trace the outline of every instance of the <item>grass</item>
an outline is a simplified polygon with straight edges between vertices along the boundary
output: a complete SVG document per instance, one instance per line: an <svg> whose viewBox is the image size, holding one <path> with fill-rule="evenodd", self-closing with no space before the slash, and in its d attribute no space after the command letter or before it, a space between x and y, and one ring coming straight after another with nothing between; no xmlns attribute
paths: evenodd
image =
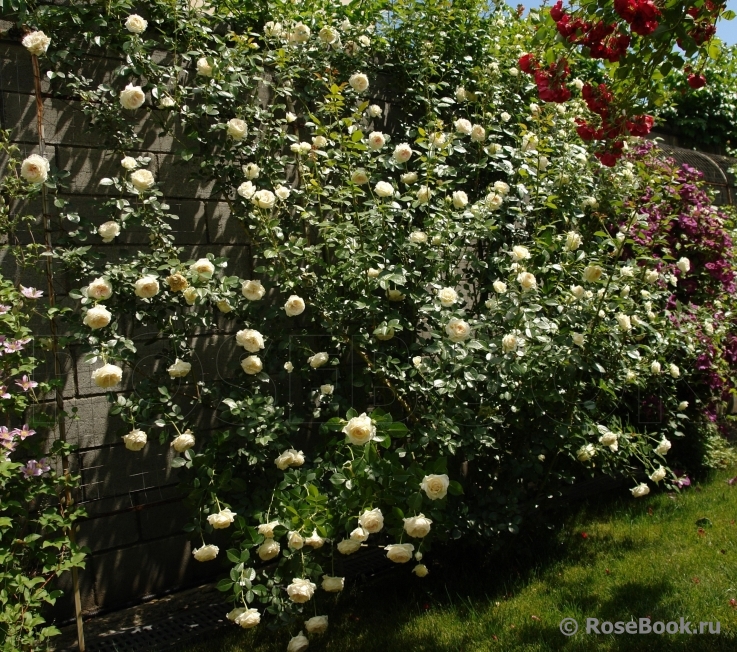
<svg viewBox="0 0 737 652"><path fill-rule="evenodd" d="M735 473L719 472L677 495L659 494L637 500L627 497L590 502L568 513L564 527L554 533L534 532L496 556L468 550L427 555L431 574L422 580L410 574L411 564L367 585L349 587L335 600L318 590L317 613L329 613L330 627L325 636L312 638L309 652L462 652L633 651L737 651L737 487L725 482ZM559 632L561 619L574 617L582 627L588 616L613 622L648 617L655 621L678 621L681 616L698 626L699 621L721 622L721 634L605 635L578 633L568 638ZM183 652L284 652L292 632L272 631L262 624L254 631L230 630L220 638L190 646Z"/></svg>

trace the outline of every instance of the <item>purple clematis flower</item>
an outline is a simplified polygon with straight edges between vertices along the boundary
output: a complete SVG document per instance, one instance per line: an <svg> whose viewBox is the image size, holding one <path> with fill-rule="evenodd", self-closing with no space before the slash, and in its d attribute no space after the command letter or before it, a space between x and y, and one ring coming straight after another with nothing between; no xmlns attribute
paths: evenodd
<svg viewBox="0 0 737 652"><path fill-rule="evenodd" d="M5 314L10 311L11 307L11 306L0 304L0 315Z"/></svg>
<svg viewBox="0 0 737 652"><path fill-rule="evenodd" d="M23 342L19 340L13 341L6 341L4 344L4 349L6 353L12 353L20 351L24 348Z"/></svg>
<svg viewBox="0 0 737 652"><path fill-rule="evenodd" d="M29 299L37 299L43 297L43 291L37 290L32 287L27 287L20 285L21 293L23 296Z"/></svg>
<svg viewBox="0 0 737 652"><path fill-rule="evenodd" d="M37 477L49 471L51 467L47 458L42 458L40 461L30 460L20 470L27 478L32 477Z"/></svg>
<svg viewBox="0 0 737 652"><path fill-rule="evenodd" d="M10 393L7 391L7 387L5 385L1 385L3 386L0 386L0 399L10 399L11 397Z"/></svg>
<svg viewBox="0 0 737 652"><path fill-rule="evenodd" d="M20 381L16 380L16 384L20 386L24 392L30 391L29 390L38 386L38 383L29 379L27 375L24 375Z"/></svg>
<svg viewBox="0 0 737 652"><path fill-rule="evenodd" d="M26 438L36 434L36 431L29 428L28 424L24 424L22 428L16 430L18 436L21 440L25 440Z"/></svg>

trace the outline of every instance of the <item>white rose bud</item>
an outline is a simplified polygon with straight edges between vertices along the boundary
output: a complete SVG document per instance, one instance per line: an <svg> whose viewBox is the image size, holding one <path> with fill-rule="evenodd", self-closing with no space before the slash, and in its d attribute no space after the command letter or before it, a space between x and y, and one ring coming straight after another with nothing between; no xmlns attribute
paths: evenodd
<svg viewBox="0 0 737 652"><path fill-rule="evenodd" d="M632 493L633 497L638 498L643 497L650 493L650 490L646 483L642 483L630 489L631 493Z"/></svg>
<svg viewBox="0 0 737 652"><path fill-rule="evenodd" d="M366 413L362 413L361 415L350 419L342 431L346 435L346 439L352 444L357 445L364 445L370 442L376 436L376 428L371 419Z"/></svg>
<svg viewBox="0 0 737 652"><path fill-rule="evenodd" d="M305 539L305 545L306 545L314 549L319 549L324 545L325 541L318 533L316 529L309 537Z"/></svg>
<svg viewBox="0 0 737 652"><path fill-rule="evenodd" d="M466 321L456 318L452 318L448 323L445 328L446 333L451 341L457 343L462 342L470 338L471 334L471 330L470 326Z"/></svg>
<svg viewBox="0 0 737 652"><path fill-rule="evenodd" d="M325 633L328 627L328 616L315 616L305 621L305 628L308 634L317 635Z"/></svg>
<svg viewBox="0 0 737 652"><path fill-rule="evenodd" d="M210 544L204 545L201 548L193 550L193 554L194 558L198 561L203 562L214 560L217 556L219 552L219 548L217 546Z"/></svg>
<svg viewBox="0 0 737 652"><path fill-rule="evenodd" d="M110 364L106 364L92 372L91 377L95 385L104 389L110 388L120 383L122 379L122 369L116 365Z"/></svg>
<svg viewBox="0 0 737 652"><path fill-rule="evenodd" d="M183 292L183 296L188 305L194 305L199 295L196 288L192 287L187 287Z"/></svg>
<svg viewBox="0 0 737 652"><path fill-rule="evenodd" d="M290 531L287 536L287 541L289 547L295 550L299 550L303 548L305 544L305 540L298 532L294 531Z"/></svg>
<svg viewBox="0 0 737 652"><path fill-rule="evenodd" d="M417 564L412 571L417 577L422 578L426 577L430 572L424 564Z"/></svg>
<svg viewBox="0 0 737 652"><path fill-rule="evenodd" d="M182 453L195 446L195 436L188 430L179 435L171 442L170 446L178 453Z"/></svg>
<svg viewBox="0 0 737 652"><path fill-rule="evenodd" d="M233 118L228 121L227 126L227 132L230 137L237 141L242 140L247 134L247 125L245 121L237 118Z"/></svg>
<svg viewBox="0 0 737 652"><path fill-rule="evenodd" d="M137 167L137 163L135 158L129 156L125 156L121 161L121 165L124 169L128 171L134 171Z"/></svg>
<svg viewBox="0 0 737 652"><path fill-rule="evenodd" d="M171 365L167 370L171 378L181 378L186 376L190 373L192 364L181 360L177 358L174 364Z"/></svg>
<svg viewBox="0 0 737 652"><path fill-rule="evenodd" d="M687 401L683 401L679 403L677 407L678 411L684 411L688 408L689 404L689 402Z"/></svg>
<svg viewBox="0 0 737 652"><path fill-rule="evenodd" d="M242 293L245 298L250 301L256 301L262 299L266 291L260 281L250 280L244 280L242 283Z"/></svg>
<svg viewBox="0 0 737 652"><path fill-rule="evenodd" d="M422 364L422 357L420 356L415 356L411 359L414 367L419 368Z"/></svg>
<svg viewBox="0 0 737 652"><path fill-rule="evenodd" d="M143 430L135 429L129 433L122 437L126 448L132 451L138 451L145 447L147 440L147 435Z"/></svg>
<svg viewBox="0 0 737 652"><path fill-rule="evenodd" d="M140 34L144 32L147 28L148 24L146 20L137 14L129 15L125 22L125 26L128 31L134 34Z"/></svg>
<svg viewBox="0 0 737 652"><path fill-rule="evenodd" d="M284 310L289 317L297 316L301 314L305 311L305 303L303 299L296 295L291 295L288 299L284 306Z"/></svg>
<svg viewBox="0 0 737 652"><path fill-rule="evenodd" d="M621 313L616 315L617 322L621 331L626 332L630 331L632 327L631 320L629 316Z"/></svg>
<svg viewBox="0 0 737 652"><path fill-rule="evenodd" d="M288 361L284 364L284 368L287 372L288 373L292 373L292 372L294 369L294 364L289 361Z"/></svg>
<svg viewBox="0 0 737 652"><path fill-rule="evenodd" d="M36 56L40 56L46 53L51 41L50 37L46 36L44 32L40 31L35 31L25 36L22 41L22 45L27 49L29 53Z"/></svg>
<svg viewBox="0 0 737 652"><path fill-rule="evenodd" d="M219 311L223 313L230 313L233 309L228 299L222 299L218 301L217 300L216 305Z"/></svg>
<svg viewBox="0 0 737 652"><path fill-rule="evenodd" d="M236 513L232 512L228 507L215 514L210 514L207 518L208 523L215 529L224 529L228 527L233 523Z"/></svg>
<svg viewBox="0 0 737 652"><path fill-rule="evenodd" d="M50 167L49 161L37 154L33 154L23 160L21 167L21 176L27 181L31 183L43 183L47 180Z"/></svg>
<svg viewBox="0 0 737 652"><path fill-rule="evenodd" d="M196 66L197 74L204 77L211 77L213 74L213 68L208 61L206 57L203 57L197 60Z"/></svg>
<svg viewBox="0 0 737 652"><path fill-rule="evenodd" d="M684 274L690 271L691 267L690 261L687 257L683 257L678 260L677 265L678 269Z"/></svg>
<svg viewBox="0 0 737 652"><path fill-rule="evenodd" d="M678 378L680 375L680 370L678 366L674 364L670 364L669 366L669 370L670 374L673 378Z"/></svg>
<svg viewBox="0 0 737 652"><path fill-rule="evenodd" d="M428 498L432 500L438 500L443 498L446 496L449 485L449 477L445 474L432 474L424 477L420 486L421 490L424 491Z"/></svg>
<svg viewBox="0 0 737 652"><path fill-rule="evenodd" d="M143 169L139 169L131 174L130 180L134 187L139 191L147 190L153 186L155 181L153 175L149 170Z"/></svg>
<svg viewBox="0 0 737 652"><path fill-rule="evenodd" d="M253 375L257 374L263 370L263 364L259 357L254 355L252 355L247 357L241 361L241 366L244 372L249 375Z"/></svg>
<svg viewBox="0 0 737 652"><path fill-rule="evenodd" d="M160 287L157 277L153 275L146 275L135 282L134 289L136 296L143 298L151 298L159 293Z"/></svg>
<svg viewBox="0 0 737 652"><path fill-rule="evenodd" d="M661 373L661 364L657 361L653 361L651 365L651 372L656 375Z"/></svg>
<svg viewBox="0 0 737 652"><path fill-rule="evenodd" d="M404 518L404 529L408 535L414 538L422 538L430 533L432 521L421 514L420 515L408 518Z"/></svg>
<svg viewBox="0 0 737 652"><path fill-rule="evenodd" d="M467 100L467 94L465 88L462 86L458 86L455 91L455 96L457 101L459 102L463 102Z"/></svg>
<svg viewBox="0 0 737 652"><path fill-rule="evenodd" d="M310 366L314 369L321 367L329 361L329 355L325 352L319 352L309 357L307 361Z"/></svg>
<svg viewBox="0 0 737 652"><path fill-rule="evenodd" d="M387 558L396 563L405 563L411 560L414 549L413 544L391 544L384 547L387 552Z"/></svg>
<svg viewBox="0 0 737 652"><path fill-rule="evenodd" d="M349 79L349 85L357 92L361 93L368 89L369 85L368 77L364 74L359 72L355 72Z"/></svg>
<svg viewBox="0 0 737 652"><path fill-rule="evenodd" d="M84 324L94 330L107 326L110 322L112 318L112 314L103 306L94 306L86 311L83 321Z"/></svg>
<svg viewBox="0 0 737 652"><path fill-rule="evenodd" d="M280 551L280 544L270 537L267 537L263 543L257 548L257 554L262 561L268 561L276 557Z"/></svg>
<svg viewBox="0 0 737 652"><path fill-rule="evenodd" d="M297 115L292 112L287 112L285 116L286 122L288 123L292 123L296 121L297 119Z"/></svg>
<svg viewBox="0 0 737 652"><path fill-rule="evenodd" d="M99 277L91 282L87 287L87 297L100 301L106 300L112 296L113 289L111 283L107 280L101 277Z"/></svg>
<svg viewBox="0 0 737 652"><path fill-rule="evenodd" d="M137 109L143 105L145 101L145 94L140 86L135 86L129 83L124 90L120 92L119 100L121 105L124 109L133 110Z"/></svg>

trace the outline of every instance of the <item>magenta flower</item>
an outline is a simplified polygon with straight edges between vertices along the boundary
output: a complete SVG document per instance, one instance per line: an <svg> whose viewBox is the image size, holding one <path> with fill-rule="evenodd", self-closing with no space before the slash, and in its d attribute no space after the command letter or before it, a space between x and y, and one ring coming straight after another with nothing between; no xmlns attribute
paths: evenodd
<svg viewBox="0 0 737 652"><path fill-rule="evenodd" d="M1 385L3 386L0 386L0 398L3 399L10 399L11 397L10 393L7 391L7 387L5 385Z"/></svg>
<svg viewBox="0 0 737 652"><path fill-rule="evenodd" d="M24 392L30 391L29 390L38 386L38 383L29 379L27 375L24 375L20 381L16 380L16 384L20 386Z"/></svg>
<svg viewBox="0 0 737 652"><path fill-rule="evenodd" d="M19 470L27 477L37 477L49 471L51 467L47 458L44 458L39 461L34 460L30 460Z"/></svg>
<svg viewBox="0 0 737 652"><path fill-rule="evenodd" d="M37 290L32 287L27 287L20 285L21 290L21 294L25 297L29 299L37 299L43 297L43 291Z"/></svg>
<svg viewBox="0 0 737 652"><path fill-rule="evenodd" d="M20 351L24 348L23 342L19 340L4 342L4 349L6 353L12 353Z"/></svg>

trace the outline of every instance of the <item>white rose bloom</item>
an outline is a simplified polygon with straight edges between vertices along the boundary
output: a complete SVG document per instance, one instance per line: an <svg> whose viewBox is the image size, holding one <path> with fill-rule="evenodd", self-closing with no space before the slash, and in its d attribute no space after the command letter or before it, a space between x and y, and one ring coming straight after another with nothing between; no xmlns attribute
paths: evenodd
<svg viewBox="0 0 737 652"><path fill-rule="evenodd" d="M663 456L667 454L667 452L671 449L672 445L670 441L664 436L661 441L658 445L654 450L655 453Z"/></svg>
<svg viewBox="0 0 737 652"><path fill-rule="evenodd" d="M364 445L370 442L376 436L376 428L371 419L366 413L362 413L361 415L350 419L342 431L346 435L346 439L353 445Z"/></svg>
<svg viewBox="0 0 737 652"><path fill-rule="evenodd" d="M626 286L623 286L620 292L620 297L624 298L628 298L629 294L630 294L631 288L629 285L624 285Z"/></svg>
<svg viewBox="0 0 737 652"><path fill-rule="evenodd" d="M120 92L119 98L121 106L125 109L133 110L137 109L143 105L145 101L145 94L140 86L135 86L129 83L124 90Z"/></svg>
<svg viewBox="0 0 737 652"><path fill-rule="evenodd" d="M154 184L155 182L153 174L148 170L144 169L139 169L132 173L130 177L130 180L133 185L138 191L142 191L150 189Z"/></svg>
<svg viewBox="0 0 737 652"><path fill-rule="evenodd" d="M294 531L289 531L287 537L287 542L289 547L295 550L299 550L303 548L305 544L305 539L298 532Z"/></svg>
<svg viewBox="0 0 737 652"><path fill-rule="evenodd" d="M159 283L157 277L153 275L146 275L135 282L135 295L142 298L150 298L157 295L160 289Z"/></svg>
<svg viewBox="0 0 737 652"><path fill-rule="evenodd" d="M507 122L511 119L511 115L510 114L506 112L502 112L500 115L500 120L501 118L502 122Z"/></svg>
<svg viewBox="0 0 737 652"><path fill-rule="evenodd" d="M209 259L205 258L200 258L194 263L190 267L191 271L206 279L210 279L215 271L215 267Z"/></svg>
<svg viewBox="0 0 737 652"><path fill-rule="evenodd" d="M486 137L486 133L484 128L480 125L473 125L471 133L471 140L474 142L483 142Z"/></svg>
<svg viewBox="0 0 737 652"><path fill-rule="evenodd" d="M630 489L631 493L632 493L633 497L638 498L643 497L650 493L650 490L647 484L642 483Z"/></svg>
<svg viewBox="0 0 737 652"><path fill-rule="evenodd" d="M684 274L690 271L691 267L690 261L687 257L683 257L678 260L677 265L678 269Z"/></svg>
<svg viewBox="0 0 737 652"><path fill-rule="evenodd" d="M188 430L179 435L171 442L170 446L178 453L182 453L195 446L195 436Z"/></svg>
<svg viewBox="0 0 737 652"><path fill-rule="evenodd" d="M262 299L266 291L260 281L252 280L244 280L242 283L242 293L245 298L250 301L256 301Z"/></svg>
<svg viewBox="0 0 737 652"><path fill-rule="evenodd" d="M424 477L419 488L426 494L429 499L434 500L442 499L446 496L449 485L449 477L445 474L432 474Z"/></svg>
<svg viewBox="0 0 737 652"><path fill-rule="evenodd" d="M383 111L381 107L375 104L370 106L369 105L368 112L369 116L373 118L377 118L382 116Z"/></svg>
<svg viewBox="0 0 737 652"><path fill-rule="evenodd" d="M689 404L689 402L687 401L683 401L679 403L677 407L678 411L684 411L688 408Z"/></svg>
<svg viewBox="0 0 737 652"><path fill-rule="evenodd" d="M662 465L652 473L649 477L650 480L657 483L663 480L666 476L666 470Z"/></svg>
<svg viewBox="0 0 737 652"><path fill-rule="evenodd" d="M429 574L429 570L427 568L424 564L417 564L412 571L417 577L421 578L425 577Z"/></svg>
<svg viewBox="0 0 737 652"><path fill-rule="evenodd" d="M288 642L287 652L305 652L309 646L309 640L300 632L298 635L290 639L289 644Z"/></svg>
<svg viewBox="0 0 737 652"><path fill-rule="evenodd" d="M244 629L249 629L255 627L260 623L261 617L259 612L256 608L240 609L241 612L233 619L234 623Z"/></svg>
<svg viewBox="0 0 737 652"><path fill-rule="evenodd" d="M447 139L445 134L441 132L434 132L430 134L430 144L434 147L438 148L442 148L446 143Z"/></svg>
<svg viewBox="0 0 737 652"><path fill-rule="evenodd" d="M320 386L319 391L320 389L320 394L326 396L332 395L334 392L334 386L331 384L324 384Z"/></svg>
<svg viewBox="0 0 737 652"><path fill-rule="evenodd" d="M520 285L524 291L528 291L533 290L537 288L537 282L535 277L532 273L526 272L521 272L517 277L517 281Z"/></svg>
<svg viewBox="0 0 737 652"><path fill-rule="evenodd" d="M424 516L424 514L420 514L420 515L408 518L404 518L404 529L408 535L414 538L422 538L430 533L432 521Z"/></svg>
<svg viewBox="0 0 737 652"><path fill-rule="evenodd" d="M704 329L708 336L709 335L713 335L714 331L713 323L707 321L704 325Z"/></svg>
<svg viewBox="0 0 737 652"><path fill-rule="evenodd" d="M451 341L457 343L462 342L470 338L471 334L471 330L470 326L466 321L456 318L452 318L448 323L445 328L446 333Z"/></svg>
<svg viewBox="0 0 737 652"><path fill-rule="evenodd" d="M422 357L420 356L415 356L411 359L414 367L419 368L422 364Z"/></svg>
<svg viewBox="0 0 737 652"><path fill-rule="evenodd" d="M583 281L592 283L597 282L601 278L603 271L601 267L597 265L588 265L583 272Z"/></svg>
<svg viewBox="0 0 737 652"><path fill-rule="evenodd" d="M487 206L490 210L498 210L502 205L504 200L503 195L493 192L486 196L484 201Z"/></svg>
<svg viewBox="0 0 737 652"><path fill-rule="evenodd" d="M455 96L457 101L459 102L463 102L467 100L467 94L465 88L462 86L458 86L455 91Z"/></svg>
<svg viewBox="0 0 737 652"><path fill-rule="evenodd" d="M574 333L571 333L572 340L574 344L580 347L583 347L585 343L585 338L584 334L580 333L572 332Z"/></svg>
<svg viewBox="0 0 737 652"><path fill-rule="evenodd" d="M208 61L206 57L203 57L197 60L196 66L197 74L206 77L211 77L213 74L213 68Z"/></svg>
<svg viewBox="0 0 737 652"><path fill-rule="evenodd" d="M50 37L46 36L44 32L40 31L35 31L25 36L22 41L22 45L26 48L29 53L33 55L40 56L46 53L51 41Z"/></svg>
<svg viewBox="0 0 737 652"><path fill-rule="evenodd" d="M567 233L566 238L566 249L570 251L575 251L580 247L582 243L582 239L581 235L576 232L572 231Z"/></svg>
<svg viewBox="0 0 737 652"><path fill-rule="evenodd" d="M577 454L577 458L580 462L584 462L588 461L593 458L596 454L596 447L592 444L586 444L578 449Z"/></svg>
<svg viewBox="0 0 737 652"><path fill-rule="evenodd" d="M270 37L280 37L283 33L283 27L281 23L272 21L268 21L264 26L264 32L265 36Z"/></svg>
<svg viewBox="0 0 737 652"><path fill-rule="evenodd" d="M502 348L504 353L512 352L516 351L518 345L518 341L517 337L513 334L506 334L502 339Z"/></svg>
<svg viewBox="0 0 737 652"><path fill-rule="evenodd" d="M286 122L289 123L295 122L297 119L297 115L292 112L287 112L285 116Z"/></svg>
<svg viewBox="0 0 737 652"><path fill-rule="evenodd" d="M263 535L267 539L274 538L274 531L276 527L280 526L280 523L277 521L273 521L265 524L260 524L257 529L259 534Z"/></svg>
<svg viewBox="0 0 737 652"><path fill-rule="evenodd" d="M384 518L380 508L375 508L371 510L365 510L358 519L359 523L366 532L370 534L375 534L382 530L384 525Z"/></svg>
<svg viewBox="0 0 737 652"><path fill-rule="evenodd" d="M172 364L167 370L171 378L181 378L186 376L190 373L192 365L189 363L176 358L175 363Z"/></svg>
<svg viewBox="0 0 737 652"><path fill-rule="evenodd" d="M637 378L637 374L633 371L631 370L627 370L625 377L626 382L636 382Z"/></svg>
<svg viewBox="0 0 737 652"><path fill-rule="evenodd" d="M521 148L522 152L529 152L536 151L539 144L539 139L535 134L527 133L522 137Z"/></svg>
<svg viewBox="0 0 737 652"><path fill-rule="evenodd" d="M472 125L470 121L464 118L459 118L461 119L456 120L454 124L456 132L465 135L470 135L472 132Z"/></svg>
<svg viewBox="0 0 737 652"><path fill-rule="evenodd" d="M624 332L630 331L632 327L631 320L629 316L621 313L616 315L616 319L618 323L620 330Z"/></svg>
<svg viewBox="0 0 737 652"><path fill-rule="evenodd" d="M428 203L433 194L432 190L426 185L421 185L417 193L417 198L420 203Z"/></svg>
<svg viewBox="0 0 737 652"><path fill-rule="evenodd" d="M369 177L365 170L361 168L354 171L351 176L351 181L358 185L363 185L369 182Z"/></svg>
<svg viewBox="0 0 737 652"><path fill-rule="evenodd" d="M82 322L85 326L89 326L92 330L96 330L99 328L103 328L108 325L113 317L112 313L108 309L103 306L94 306L87 311L84 316L84 320Z"/></svg>
<svg viewBox="0 0 737 652"><path fill-rule="evenodd" d="M275 460L276 466L281 470L285 470L290 467L299 467L303 465L305 461L304 454L300 451L293 449L289 449L278 456Z"/></svg>
<svg viewBox="0 0 737 652"><path fill-rule="evenodd" d="M329 355L325 352L319 352L309 357L307 361L310 366L314 369L321 367L329 361Z"/></svg>
<svg viewBox="0 0 737 652"><path fill-rule="evenodd" d="M368 539L369 533L365 531L362 527L359 526L352 531L349 536L351 540L363 543Z"/></svg>
<svg viewBox="0 0 737 652"><path fill-rule="evenodd" d="M121 233L121 229L118 223L114 221L109 221L104 223L98 227L98 234L101 236L103 243L110 243Z"/></svg>
<svg viewBox="0 0 737 652"><path fill-rule="evenodd" d="M337 544L337 548L340 553L344 555L352 554L359 550L361 546L360 542L350 539L345 539Z"/></svg>
<svg viewBox="0 0 737 652"><path fill-rule="evenodd" d="M228 508L222 509L216 514L210 514L207 518L208 523L215 529L224 529L230 526L234 521L236 514Z"/></svg>
<svg viewBox="0 0 737 652"><path fill-rule="evenodd" d="M416 172L409 172L401 175L400 179L403 183L407 185L411 185L417 182L418 176Z"/></svg>
<svg viewBox="0 0 737 652"><path fill-rule="evenodd" d="M269 209L273 208L276 202L276 197L271 191L264 189L255 192L251 200L254 204L263 209Z"/></svg>
<svg viewBox="0 0 737 652"><path fill-rule="evenodd" d="M405 563L411 560L414 549L413 544L391 544L384 547L387 552L387 558L396 563Z"/></svg>
<svg viewBox="0 0 737 652"><path fill-rule="evenodd" d="M455 191L452 195L452 200L453 204L456 209L462 209L466 207L468 203L468 198L467 194L463 191Z"/></svg>
<svg viewBox="0 0 737 652"><path fill-rule="evenodd" d="M507 285L503 282L500 280L495 280L492 285L495 292L499 293L497 294L502 294L506 293L507 289Z"/></svg>
<svg viewBox="0 0 737 652"><path fill-rule="evenodd" d="M280 549L280 544L271 537L267 537L263 543L257 548L257 554L262 561L268 561L278 556Z"/></svg>
<svg viewBox="0 0 737 652"><path fill-rule="evenodd" d="M309 537L305 539L305 545L306 545L314 549L319 549L324 545L325 541L318 533L316 529Z"/></svg>
<svg viewBox="0 0 737 652"><path fill-rule="evenodd" d="M204 562L214 560L217 556L219 552L219 548L217 546L210 544L204 545L198 549L194 549L192 554L197 561Z"/></svg>
<svg viewBox="0 0 737 652"><path fill-rule="evenodd" d="M319 135L312 138L313 146L317 149L322 149L328 145L328 139L321 135Z"/></svg>
<svg viewBox="0 0 737 652"><path fill-rule="evenodd" d="M127 449L133 451L138 451L145 447L147 440L147 434L143 431L138 429L134 429L124 436L122 438Z"/></svg>
<svg viewBox="0 0 737 652"><path fill-rule="evenodd" d="M122 379L122 369L116 365L110 364L106 364L92 372L91 377L96 386L106 389L110 388L120 383Z"/></svg>
<svg viewBox="0 0 737 652"><path fill-rule="evenodd" d="M673 378L678 378L680 375L680 370L678 366L674 364L670 364L669 366L669 370L670 374Z"/></svg>
<svg viewBox="0 0 737 652"><path fill-rule="evenodd" d="M228 121L227 126L227 132L230 137L237 141L242 140L247 134L247 125L245 121L237 118L233 118Z"/></svg>
<svg viewBox="0 0 737 652"><path fill-rule="evenodd" d="M249 163L242 167L243 173L245 174L246 178L250 180L258 178L260 174L260 168L257 164L253 163Z"/></svg>
<svg viewBox="0 0 737 652"><path fill-rule="evenodd" d="M218 301L217 300L216 305L219 311L223 313L230 313L233 309L231 305L227 299L222 299Z"/></svg>
<svg viewBox="0 0 737 652"><path fill-rule="evenodd" d="M526 247L518 245L513 247L511 255L512 255L512 259L516 262L530 258L531 256L528 249Z"/></svg>
<svg viewBox="0 0 737 652"><path fill-rule="evenodd" d="M382 148L385 144L386 140L382 132L374 131L369 134L368 143L370 148L374 150L378 150Z"/></svg>
<svg viewBox="0 0 737 652"><path fill-rule="evenodd" d="M582 209L590 208L594 209L598 208L598 201L594 197L585 197L582 201Z"/></svg>
<svg viewBox="0 0 737 652"><path fill-rule="evenodd" d="M619 435L609 430L602 426L599 426L599 430L602 434L599 438L599 442L604 446L609 447L612 451L616 452L618 449L618 441Z"/></svg>
<svg viewBox="0 0 737 652"><path fill-rule="evenodd" d="M121 165L124 169L128 171L134 171L137 167L137 163L134 157L126 156L121 160Z"/></svg>
<svg viewBox="0 0 737 652"><path fill-rule="evenodd" d="M369 81L367 76L363 73L357 72L352 75L349 79L349 84L355 91L360 93L366 91L369 86Z"/></svg>
<svg viewBox="0 0 737 652"><path fill-rule="evenodd" d="M328 627L328 616L314 616L304 622L305 628L308 634L316 635L325 633Z"/></svg>
<svg viewBox="0 0 737 652"><path fill-rule="evenodd" d="M386 291L387 298L391 301L398 302L404 300L405 296L400 290L396 289L390 289Z"/></svg>
<svg viewBox="0 0 737 652"><path fill-rule="evenodd" d="M438 291L438 297L440 302L443 307L449 307L453 305L458 299L458 295L456 291L452 288L444 288Z"/></svg>
<svg viewBox="0 0 737 652"><path fill-rule="evenodd" d="M243 329L236 333L236 344L243 347L250 353L256 353L265 347L263 335L259 331L252 329Z"/></svg>
<svg viewBox="0 0 737 652"><path fill-rule="evenodd" d="M47 180L50 167L49 161L37 154L33 154L23 160L21 167L21 176L27 181L31 183L43 183Z"/></svg>
<svg viewBox="0 0 737 652"><path fill-rule="evenodd" d="M656 374L660 374L661 370L661 364L657 361L653 361L650 368L652 373L658 375Z"/></svg>
<svg viewBox="0 0 737 652"><path fill-rule="evenodd" d="M239 195L245 199L251 199L256 192L256 188L253 183L249 180L244 182L239 185L236 191L238 195Z"/></svg>
<svg viewBox="0 0 737 652"><path fill-rule="evenodd" d="M424 244L428 241L427 234L421 231L415 231L409 234L409 241L415 244Z"/></svg>
<svg viewBox="0 0 737 652"><path fill-rule="evenodd" d="M410 145L406 143L402 143L397 145L394 151L393 156L394 160L400 163L405 163L410 160L413 152Z"/></svg>
<svg viewBox="0 0 737 652"><path fill-rule="evenodd" d="M301 314L305 311L306 306L304 300L300 297L296 295L291 295L288 299L284 306L284 310L289 317L297 316Z"/></svg>
<svg viewBox="0 0 737 652"><path fill-rule="evenodd" d="M164 95L160 100L157 108L162 109L172 108L176 106L176 103L174 99L168 95Z"/></svg>
<svg viewBox="0 0 737 652"><path fill-rule="evenodd" d="M380 274L380 269L370 268L367 271L367 276L370 278L377 278Z"/></svg>
<svg viewBox="0 0 737 652"><path fill-rule="evenodd" d="M575 298L580 300L581 299L585 296L585 290L582 286L578 285L574 285L570 287L571 293L573 294Z"/></svg>
<svg viewBox="0 0 737 652"><path fill-rule="evenodd" d="M289 361L288 361L284 364L284 368L287 372L288 373L292 373L292 372L294 369L294 364Z"/></svg>
<svg viewBox="0 0 737 652"><path fill-rule="evenodd" d="M253 375L257 374L263 370L263 364L259 357L254 355L252 355L247 357L241 361L241 366L244 372L249 375Z"/></svg>
<svg viewBox="0 0 737 652"><path fill-rule="evenodd" d="M325 44L329 45L334 43L340 38L336 29L330 26L325 26L319 31L318 36L319 40Z"/></svg>
<svg viewBox="0 0 737 652"><path fill-rule="evenodd" d="M516 68L510 68L508 71L511 76L513 77L517 77L519 74L519 70Z"/></svg>
<svg viewBox="0 0 737 652"><path fill-rule="evenodd" d="M369 37L365 35L360 35L362 36L359 36L358 40L361 45L362 46L366 48L370 46L371 41Z"/></svg>
<svg viewBox="0 0 737 652"><path fill-rule="evenodd" d="M129 16L125 22L125 26L128 31L135 34L140 34L144 32L147 28L148 23L145 19L138 15L134 14Z"/></svg>
<svg viewBox="0 0 737 652"><path fill-rule="evenodd" d="M112 284L107 280L101 277L99 277L91 282L87 287L87 297L100 301L105 300L111 297L113 292Z"/></svg>
<svg viewBox="0 0 737 652"><path fill-rule="evenodd" d="M390 197L394 195L394 190L393 186L389 183L384 181L379 181L374 188L376 195L383 198Z"/></svg>

